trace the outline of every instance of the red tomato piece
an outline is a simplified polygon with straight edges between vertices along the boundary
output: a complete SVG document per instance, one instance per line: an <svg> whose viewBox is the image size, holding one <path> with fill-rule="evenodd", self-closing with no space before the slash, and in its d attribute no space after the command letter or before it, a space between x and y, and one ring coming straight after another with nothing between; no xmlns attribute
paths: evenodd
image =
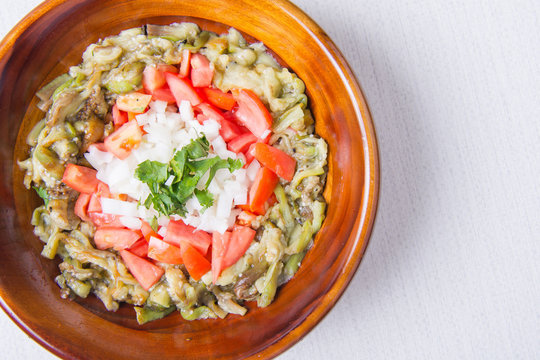
<svg viewBox="0 0 540 360"><path fill-rule="evenodd" d="M145 94L138 92L127 93L129 94L120 95L117 99L116 104L119 110L122 110L128 112L132 112L138 114L143 113L151 100L151 95Z"/></svg>
<svg viewBox="0 0 540 360"><path fill-rule="evenodd" d="M170 104L176 104L176 100L171 91L168 87L164 87L164 88L157 89L155 90L151 93L153 101L154 100L164 101Z"/></svg>
<svg viewBox="0 0 540 360"><path fill-rule="evenodd" d="M121 250L120 254L127 267L132 274L139 283L145 290L149 290L155 283L157 283L164 273L164 270L148 261L134 254L127 250Z"/></svg>
<svg viewBox="0 0 540 360"><path fill-rule="evenodd" d="M92 213L96 212L100 213L102 212L101 201L101 196L95 193L91 194L87 210L89 212L87 213Z"/></svg>
<svg viewBox="0 0 540 360"><path fill-rule="evenodd" d="M167 64L158 64L157 67L158 70L163 73L167 72L174 73L178 73L178 69L175 65Z"/></svg>
<svg viewBox="0 0 540 360"><path fill-rule="evenodd" d="M90 194L96 191L99 181L96 177L97 171L91 168L70 163L68 163L64 172L62 180L66 185L77 191L82 193L86 193Z"/></svg>
<svg viewBox="0 0 540 360"><path fill-rule="evenodd" d="M292 180L294 176L296 165L296 160L281 150L264 143L257 143L255 146L254 156L262 165L268 168L282 178L288 181Z"/></svg>
<svg viewBox="0 0 540 360"><path fill-rule="evenodd" d="M249 196L250 208L253 213L260 215L264 215L265 211L265 204L268 199L273 192L275 187L279 180L276 174L267 168L262 166L259 170L250 189Z"/></svg>
<svg viewBox="0 0 540 360"><path fill-rule="evenodd" d="M211 264L203 255L187 242L182 242L181 247L181 256L185 266L191 277L196 281L200 280L201 277L209 271L211 270Z"/></svg>
<svg viewBox="0 0 540 360"><path fill-rule="evenodd" d="M139 234L131 230L123 228L111 227L102 227L95 231L94 240L97 248L102 250L112 248L118 251L125 249L130 247L137 242L140 238Z"/></svg>
<svg viewBox="0 0 540 360"><path fill-rule="evenodd" d="M237 137L241 135L242 135L242 131L240 127L233 122L232 122L228 120L224 120L219 124L221 125L220 130L220 136L227 142L228 142Z"/></svg>
<svg viewBox="0 0 540 360"><path fill-rule="evenodd" d="M245 153L246 159L246 165L251 163L255 157L254 155L255 151L255 145L257 144L251 144L248 149L249 150Z"/></svg>
<svg viewBox="0 0 540 360"><path fill-rule="evenodd" d="M220 110L207 103L203 102L196 107L197 111L198 110L209 119L216 120L219 124L223 121L225 121L225 119L223 115Z"/></svg>
<svg viewBox="0 0 540 360"><path fill-rule="evenodd" d="M180 246L182 242L186 242L198 250L202 255L206 255L212 242L212 238L210 234L206 232L198 230L192 226L187 225L181 220L171 220L167 227L167 232L163 240L171 245Z"/></svg>
<svg viewBox="0 0 540 360"><path fill-rule="evenodd" d="M196 106L202 102L202 100L198 93L194 89L189 79L185 79L181 78L174 74L166 73L165 75L167 83L179 107L182 100L189 101L192 106Z"/></svg>
<svg viewBox="0 0 540 360"><path fill-rule="evenodd" d="M203 91L209 103L224 110L232 110L236 103L236 101L232 95L232 94L222 92L221 90L213 88L202 88Z"/></svg>
<svg viewBox="0 0 540 360"><path fill-rule="evenodd" d="M89 216L88 215L88 206L90 199L90 194L80 193L78 198L75 204L74 211L77 216L82 220L87 222L91 222L91 220Z"/></svg>
<svg viewBox="0 0 540 360"><path fill-rule="evenodd" d="M236 118L256 136L262 139L266 137L265 133L270 130L273 122L272 116L261 101L253 91L246 89L234 89L232 93L238 104L238 108L235 114Z"/></svg>
<svg viewBox="0 0 540 360"><path fill-rule="evenodd" d="M126 112L120 110L116 104L114 104L112 108L113 123L115 127L118 127L122 125L128 121L128 117Z"/></svg>
<svg viewBox="0 0 540 360"><path fill-rule="evenodd" d="M156 238L161 239L161 236L155 232L152 228L146 221L142 220L141 232L146 240L149 241L152 236Z"/></svg>
<svg viewBox="0 0 540 360"><path fill-rule="evenodd" d="M98 195L101 197L113 198L117 197L111 193L109 188L107 184L103 182L100 181L97 188L96 193Z"/></svg>
<svg viewBox="0 0 540 360"><path fill-rule="evenodd" d="M152 93L155 90L164 86L166 82L163 72L158 69L155 65L147 65L143 71L142 82L143 87L148 93Z"/></svg>
<svg viewBox="0 0 540 360"><path fill-rule="evenodd" d="M143 258L148 256L148 243L145 239L141 238L142 239L137 240L128 250L132 253Z"/></svg>
<svg viewBox="0 0 540 360"><path fill-rule="evenodd" d="M259 139L251 133L244 133L232 139L228 144L228 149L238 154L239 153L244 152L253 144Z"/></svg>
<svg viewBox="0 0 540 360"><path fill-rule="evenodd" d="M204 55L197 53L191 54L191 79L194 87L207 87L211 85L214 74L214 67Z"/></svg>
<svg viewBox="0 0 540 360"><path fill-rule="evenodd" d="M157 238L152 236L148 243L148 257L163 263L174 264L183 264L180 248L172 245Z"/></svg>
<svg viewBox="0 0 540 360"><path fill-rule="evenodd" d="M229 246L227 247L225 255L223 259L223 270L231 266L237 262L246 252L250 246L255 236L256 231L250 228L245 226L241 226L237 225L233 230L230 241Z"/></svg>
<svg viewBox="0 0 540 360"><path fill-rule="evenodd" d="M184 49L182 53L182 59L179 72L179 76L182 78L186 78L189 74L190 70L190 65L191 53L188 49Z"/></svg>
<svg viewBox="0 0 540 360"><path fill-rule="evenodd" d="M123 225L120 221L119 218L114 215L110 214L104 214L100 212L91 212L88 214L93 224L97 227L103 227L107 226L114 227L123 227Z"/></svg>
<svg viewBox="0 0 540 360"><path fill-rule="evenodd" d="M215 284L224 268L224 260L231 237L231 232L227 231L223 234L218 232L214 232L212 236L212 257L211 266L213 279L213 283Z"/></svg>
<svg viewBox="0 0 540 360"><path fill-rule="evenodd" d="M133 120L123 125L104 140L105 148L112 153L118 158L122 160L129 156L132 150L138 148L142 139L143 133L136 120Z"/></svg>

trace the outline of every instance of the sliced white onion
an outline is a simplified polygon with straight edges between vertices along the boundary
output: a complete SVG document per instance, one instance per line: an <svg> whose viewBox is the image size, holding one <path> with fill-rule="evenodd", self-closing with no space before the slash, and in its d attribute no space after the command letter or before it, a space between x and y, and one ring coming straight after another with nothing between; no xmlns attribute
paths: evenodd
<svg viewBox="0 0 540 360"><path fill-rule="evenodd" d="M253 182L260 168L260 165L258 161L257 160L253 160L249 166L247 167L246 172L247 177Z"/></svg>
<svg viewBox="0 0 540 360"><path fill-rule="evenodd" d="M162 237L164 238L166 236L167 232L167 227L165 226L161 226L158 231L157 233Z"/></svg>
<svg viewBox="0 0 540 360"><path fill-rule="evenodd" d="M102 196L101 201L102 212L106 214L129 216L136 217L138 213L137 208L137 203L133 202L129 202L115 199L103 198Z"/></svg>
<svg viewBox="0 0 540 360"><path fill-rule="evenodd" d="M172 184L175 178L175 176L174 175L170 175L168 179L165 181L164 185L170 187Z"/></svg>
<svg viewBox="0 0 540 360"><path fill-rule="evenodd" d="M142 221L138 217L126 216L121 216L119 219L122 224L122 225L133 230L138 230L140 229L142 225Z"/></svg>
<svg viewBox="0 0 540 360"><path fill-rule="evenodd" d="M167 107L167 102L158 100L154 101L153 100L150 104L150 108L154 110L157 114L164 114Z"/></svg>
<svg viewBox="0 0 540 360"><path fill-rule="evenodd" d="M215 139L219 136L220 124L216 121L212 119L211 119L204 121L203 126L204 124L202 131L205 135L209 141L213 141Z"/></svg>
<svg viewBox="0 0 540 360"><path fill-rule="evenodd" d="M233 203L233 197L229 189L227 189L227 191L220 194L217 203L216 216L222 218L227 218L230 216L231 210Z"/></svg>
<svg viewBox="0 0 540 360"><path fill-rule="evenodd" d="M159 226L162 226L167 227L169 223L170 219L168 216L163 215L159 217L157 221Z"/></svg>
<svg viewBox="0 0 540 360"><path fill-rule="evenodd" d="M189 101L182 100L179 107L179 112L184 122L193 121L194 117L194 114L193 109Z"/></svg>

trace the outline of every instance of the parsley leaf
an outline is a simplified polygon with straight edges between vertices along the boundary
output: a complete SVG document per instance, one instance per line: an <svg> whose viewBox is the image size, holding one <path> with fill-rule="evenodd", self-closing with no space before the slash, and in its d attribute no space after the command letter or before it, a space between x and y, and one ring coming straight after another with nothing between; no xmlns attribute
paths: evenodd
<svg viewBox="0 0 540 360"><path fill-rule="evenodd" d="M222 159L216 156L207 158L210 145L207 138L203 136L193 140L175 153L169 164L146 160L137 167L135 174L138 179L149 186L151 193L144 202L144 206L148 208L152 206L160 213L168 216L172 214L185 215L187 211L185 205L192 196L196 196L203 209L207 209L213 205L214 197L207 189L216 173L220 169L227 169L232 172L242 167L243 163L238 159ZM208 172L208 180L201 186L197 187L201 179ZM164 184L171 175L175 177L170 187Z"/></svg>
<svg viewBox="0 0 540 360"><path fill-rule="evenodd" d="M50 198L49 200L49 195L45 188L41 187L32 186L33 189L37 192L38 196L44 200L44 204L47 208Z"/></svg>
<svg viewBox="0 0 540 360"><path fill-rule="evenodd" d="M168 177L167 171L168 165L157 161L147 160L138 165L135 174L139 180L148 184L152 182L159 183L165 182Z"/></svg>
<svg viewBox="0 0 540 360"><path fill-rule="evenodd" d="M201 190L195 189L194 193L203 209L209 208L213 203L213 199L214 201L213 195L207 190Z"/></svg>

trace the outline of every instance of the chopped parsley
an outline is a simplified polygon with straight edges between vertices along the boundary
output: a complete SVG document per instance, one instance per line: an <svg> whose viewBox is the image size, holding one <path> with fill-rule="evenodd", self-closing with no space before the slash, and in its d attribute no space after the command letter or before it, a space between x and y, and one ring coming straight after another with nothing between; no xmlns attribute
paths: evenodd
<svg viewBox="0 0 540 360"><path fill-rule="evenodd" d="M49 201L49 197L48 193L45 188L41 187L32 186L33 189L37 192L38 196L44 200L44 204L47 208Z"/></svg>
<svg viewBox="0 0 540 360"><path fill-rule="evenodd" d="M180 150L176 151L171 161L167 164L156 161L147 160L139 164L134 175L141 181L147 184L151 193L142 204L149 209L153 205L154 209L161 214L168 216L174 214L184 216L187 212L185 204L192 196L196 196L203 209L211 208L214 200L213 195L207 190L218 169L228 169L231 173L243 166L242 161L238 159L222 159L218 157L207 158L210 146L206 136L193 140ZM208 179L202 186L196 187L200 180L208 172ZM171 176L175 178L170 186L164 184Z"/></svg>

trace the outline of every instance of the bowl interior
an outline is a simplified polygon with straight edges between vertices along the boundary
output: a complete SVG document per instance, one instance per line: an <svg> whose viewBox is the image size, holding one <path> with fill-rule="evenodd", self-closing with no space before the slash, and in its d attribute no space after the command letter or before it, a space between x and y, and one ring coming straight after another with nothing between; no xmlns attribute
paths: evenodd
<svg viewBox="0 0 540 360"><path fill-rule="evenodd" d="M180 356L189 358L271 356L285 350L313 327L335 302L353 275L366 246L375 211L378 180L375 140L368 113L354 78L326 35L293 5L283 2L237 0L233 1L143 1L83 0L79 1L50 1L40 6L11 33L0 47L0 107L4 116L0 124L1 183L0 212L4 234L0 242L0 249L4 254L0 290L4 308L18 324L44 346L64 358L128 358ZM18 169L17 161L27 158L26 134L43 115L36 107L35 90L80 61L82 53L89 44L125 29L149 23L164 24L191 20L207 30L223 32L232 26L243 32L250 41L261 40L284 65L290 68L305 82L318 133L328 141L330 153L327 186L324 194L329 204L324 225L294 278L280 289L273 304L262 310L249 303L249 313L243 317L229 315L226 320L183 321L178 313L161 320L141 326L137 325L132 307L123 305L116 313L106 312L101 302L94 297L72 301L62 300L54 279L58 272L57 263L39 256L43 245L33 234L30 219L32 211L39 203L37 196L22 186L23 173Z"/></svg>

